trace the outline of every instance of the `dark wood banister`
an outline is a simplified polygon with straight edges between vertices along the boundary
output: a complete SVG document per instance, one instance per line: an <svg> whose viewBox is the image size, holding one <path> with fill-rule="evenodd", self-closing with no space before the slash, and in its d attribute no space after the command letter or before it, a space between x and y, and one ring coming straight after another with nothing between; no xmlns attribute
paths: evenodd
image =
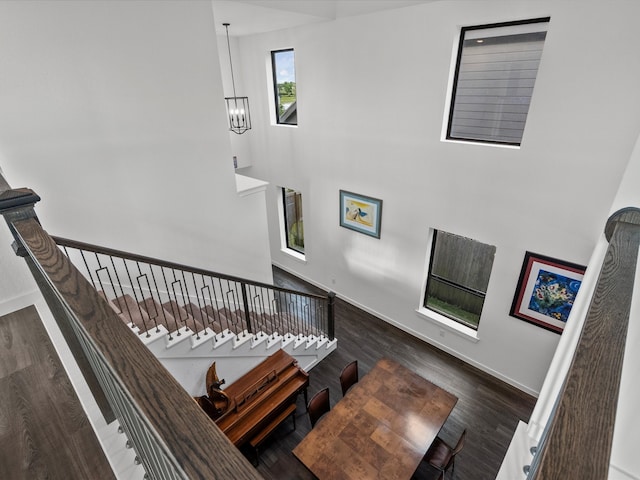
<svg viewBox="0 0 640 480"><path fill-rule="evenodd" d="M177 470L187 479L226 479L257 480L263 478L219 429L151 352L121 320L65 255L39 223L33 207L40 198L30 189L12 189L0 172L0 212L4 217L15 239L14 248L17 254L24 257L59 325L67 342L71 341L70 347L103 413L108 406L100 405L106 398L86 356L69 322L60 318L72 314L88 340L104 361L150 429L156 434L159 445L163 445ZM110 423L112 412L108 410L105 420Z"/></svg>
<svg viewBox="0 0 640 480"><path fill-rule="evenodd" d="M262 478L239 451L215 425L182 387L166 370L159 361L122 321L62 252L54 241L42 228L35 218L12 222L17 234L63 302L82 326L115 375L124 386L136 406L149 423L189 479L258 479Z"/></svg>
<svg viewBox="0 0 640 480"><path fill-rule="evenodd" d="M627 208L614 213L607 223L605 232L609 245L572 362L535 456L527 480L582 480L586 479L605 480L608 475L624 353L640 243L640 208Z"/></svg>

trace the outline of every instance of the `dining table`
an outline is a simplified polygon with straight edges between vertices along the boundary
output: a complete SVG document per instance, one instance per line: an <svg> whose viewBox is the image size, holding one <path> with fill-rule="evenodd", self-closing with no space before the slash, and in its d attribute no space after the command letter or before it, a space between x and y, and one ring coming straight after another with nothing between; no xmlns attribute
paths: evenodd
<svg viewBox="0 0 640 480"><path fill-rule="evenodd" d="M372 479L397 480L410 479L438 434L457 402L457 397L422 377L408 368L389 358L382 358L318 422L294 449L293 454L319 479L334 480L338 479L361 480Z"/></svg>

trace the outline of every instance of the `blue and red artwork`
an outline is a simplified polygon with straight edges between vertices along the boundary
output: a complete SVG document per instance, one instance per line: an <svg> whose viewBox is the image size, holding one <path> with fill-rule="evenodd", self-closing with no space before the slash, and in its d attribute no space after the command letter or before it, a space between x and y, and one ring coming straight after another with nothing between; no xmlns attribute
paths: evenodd
<svg viewBox="0 0 640 480"><path fill-rule="evenodd" d="M574 302L577 293L581 284L580 280L569 278L559 274L546 271L541 269L538 274L528 307L531 310L547 316L559 321L566 322Z"/></svg>

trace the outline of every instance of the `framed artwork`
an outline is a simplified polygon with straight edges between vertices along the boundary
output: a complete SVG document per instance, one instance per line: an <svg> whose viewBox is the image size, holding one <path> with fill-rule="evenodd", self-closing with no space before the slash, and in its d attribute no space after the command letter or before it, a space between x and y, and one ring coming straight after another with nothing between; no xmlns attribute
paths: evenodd
<svg viewBox="0 0 640 480"><path fill-rule="evenodd" d="M340 226L348 228L373 237L380 238L381 213L382 207L382 200L377 199L341 190L340 191Z"/></svg>
<svg viewBox="0 0 640 480"><path fill-rule="evenodd" d="M510 311L510 315L559 334L563 331L570 312L582 281L586 267L529 252L526 252L517 288Z"/></svg>

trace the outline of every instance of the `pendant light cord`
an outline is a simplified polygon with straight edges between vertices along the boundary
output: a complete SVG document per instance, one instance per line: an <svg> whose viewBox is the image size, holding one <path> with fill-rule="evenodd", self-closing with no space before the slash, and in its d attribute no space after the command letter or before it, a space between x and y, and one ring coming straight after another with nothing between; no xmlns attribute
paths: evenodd
<svg viewBox="0 0 640 480"><path fill-rule="evenodd" d="M235 86L235 82L231 55L230 44L228 31L229 23L224 23L223 25L225 26L226 30L226 34L228 49L229 56L230 66L232 80L233 94L235 100L237 98Z"/></svg>

